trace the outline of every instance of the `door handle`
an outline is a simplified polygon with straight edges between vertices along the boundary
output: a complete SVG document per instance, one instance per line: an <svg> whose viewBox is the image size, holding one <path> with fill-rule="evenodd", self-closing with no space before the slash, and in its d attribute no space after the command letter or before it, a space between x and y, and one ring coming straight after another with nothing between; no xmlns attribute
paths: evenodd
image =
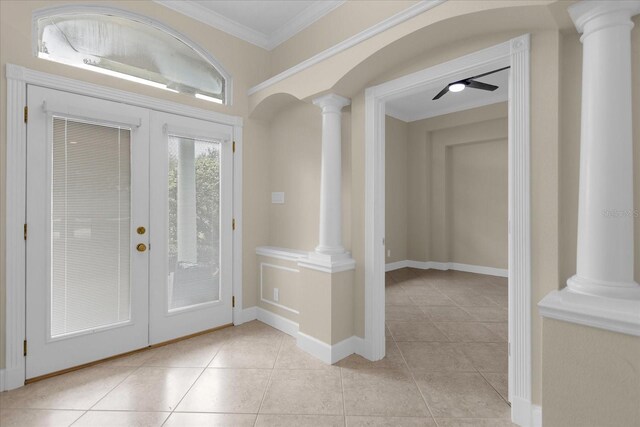
<svg viewBox="0 0 640 427"><path fill-rule="evenodd" d="M147 246L143 243L139 243L136 247L137 251L141 252L145 252L147 248Z"/></svg>

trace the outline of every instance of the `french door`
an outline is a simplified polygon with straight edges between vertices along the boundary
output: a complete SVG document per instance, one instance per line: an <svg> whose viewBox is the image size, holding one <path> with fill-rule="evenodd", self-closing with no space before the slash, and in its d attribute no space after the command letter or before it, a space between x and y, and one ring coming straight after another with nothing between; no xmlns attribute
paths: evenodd
<svg viewBox="0 0 640 427"><path fill-rule="evenodd" d="M231 184L232 168L230 127L36 86L28 86L29 120L27 126L27 207L26 335L28 344L26 378L33 378L222 325L231 323Z"/></svg>

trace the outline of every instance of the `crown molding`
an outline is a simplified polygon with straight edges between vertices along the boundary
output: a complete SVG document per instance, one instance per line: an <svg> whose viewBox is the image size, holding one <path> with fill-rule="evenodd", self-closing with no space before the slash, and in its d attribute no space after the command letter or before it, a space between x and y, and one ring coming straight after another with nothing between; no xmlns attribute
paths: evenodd
<svg viewBox="0 0 640 427"><path fill-rule="evenodd" d="M378 23L311 57L249 89L248 94L251 95L275 84L297 73L313 66L329 58L377 35L418 15L445 2L447 0L420 0L415 4L400 12Z"/></svg>
<svg viewBox="0 0 640 427"><path fill-rule="evenodd" d="M271 50L306 28L336 8L342 5L346 0L335 0L317 1L284 24L276 31L269 35L251 28L190 0L153 0L154 2L222 31L267 50Z"/></svg>

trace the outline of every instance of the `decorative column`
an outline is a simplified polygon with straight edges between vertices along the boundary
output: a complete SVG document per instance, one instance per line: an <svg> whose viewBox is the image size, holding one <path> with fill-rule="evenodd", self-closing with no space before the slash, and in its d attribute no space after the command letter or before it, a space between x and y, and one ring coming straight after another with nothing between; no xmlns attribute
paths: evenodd
<svg viewBox="0 0 640 427"><path fill-rule="evenodd" d="M193 263L197 263L197 225L196 202L195 154L195 140L187 138L179 138L178 143L177 188L177 239L178 261Z"/></svg>
<svg viewBox="0 0 640 427"><path fill-rule="evenodd" d="M627 299L640 299L640 286L634 280L634 225L632 144L631 55L630 33L633 26L631 17L640 12L640 1L583 1L570 6L569 12L578 30L582 34L583 52L582 106L577 258L577 273L567 281L569 290L594 296Z"/></svg>
<svg viewBox="0 0 640 427"><path fill-rule="evenodd" d="M342 245L342 186L341 177L342 173L341 152L341 109L350 104L350 100L335 94L328 94L315 99L313 103L322 109L322 149L321 172L320 213L319 238L319 244L314 251L322 258L331 259L343 259L349 257Z"/></svg>

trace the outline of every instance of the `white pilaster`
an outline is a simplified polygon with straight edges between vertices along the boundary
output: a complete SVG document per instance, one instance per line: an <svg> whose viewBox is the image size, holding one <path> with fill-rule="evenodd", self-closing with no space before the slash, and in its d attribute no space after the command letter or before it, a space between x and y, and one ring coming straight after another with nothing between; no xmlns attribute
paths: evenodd
<svg viewBox="0 0 640 427"><path fill-rule="evenodd" d="M640 12L640 1L583 1L570 7L569 12L578 30L582 34L583 54L582 110L578 228L577 273L566 282L571 291L602 297L640 299L640 286L634 280L634 227L631 92L631 53L630 34L633 23L630 17Z"/></svg>

